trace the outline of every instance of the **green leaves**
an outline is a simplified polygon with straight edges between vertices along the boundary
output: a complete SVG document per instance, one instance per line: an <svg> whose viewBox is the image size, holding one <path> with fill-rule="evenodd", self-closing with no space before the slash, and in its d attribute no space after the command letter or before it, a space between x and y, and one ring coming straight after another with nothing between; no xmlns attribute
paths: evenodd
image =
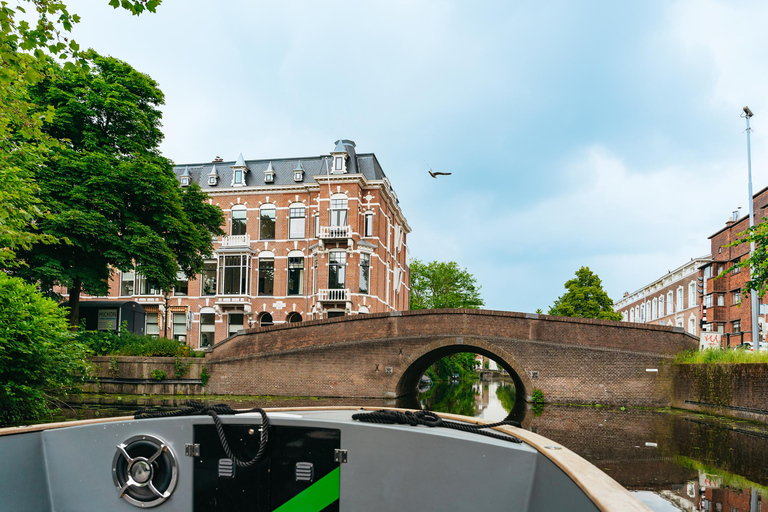
<svg viewBox="0 0 768 512"><path fill-rule="evenodd" d="M566 293L557 299L549 310L548 315L584 318L589 318L621 321L622 315L612 310L613 302L603 289L600 278L587 267L581 267L576 273L576 278L565 282Z"/></svg>
<svg viewBox="0 0 768 512"><path fill-rule="evenodd" d="M460 269L456 262L440 262L434 261L424 265L420 260L414 259L410 264L411 287L410 304L410 309L415 310L420 309L465 308L476 309L484 305L484 301L480 297L480 291L481 287L476 284L476 279L468 271Z"/></svg>

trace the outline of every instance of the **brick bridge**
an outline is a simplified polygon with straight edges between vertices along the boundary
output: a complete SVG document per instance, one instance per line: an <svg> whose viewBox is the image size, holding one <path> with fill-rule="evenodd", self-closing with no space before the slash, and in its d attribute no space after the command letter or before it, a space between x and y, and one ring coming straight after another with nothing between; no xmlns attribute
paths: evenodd
<svg viewBox="0 0 768 512"><path fill-rule="evenodd" d="M542 390L547 402L661 406L671 404L671 364L674 353L697 346L697 339L678 328L650 325L495 311L449 309L361 315L250 329L219 343L206 356L206 364L211 375L206 392L219 394L377 398L395 398L415 395L419 379L430 365L445 356L460 352L472 352L492 358L512 376L519 396L529 401L534 386Z"/></svg>

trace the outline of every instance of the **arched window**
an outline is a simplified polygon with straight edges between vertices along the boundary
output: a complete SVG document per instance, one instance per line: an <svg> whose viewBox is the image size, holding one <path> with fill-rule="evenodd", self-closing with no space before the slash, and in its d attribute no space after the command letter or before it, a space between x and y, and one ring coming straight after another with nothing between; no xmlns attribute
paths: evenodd
<svg viewBox="0 0 768 512"><path fill-rule="evenodd" d="M693 335L696 335L696 319L695 315L691 315L689 318L688 323L688 332Z"/></svg>
<svg viewBox="0 0 768 512"><path fill-rule="evenodd" d="M304 254L300 251L291 251L288 255L288 272L287 295L303 295L304 291Z"/></svg>
<svg viewBox="0 0 768 512"><path fill-rule="evenodd" d="M363 237L373 237L373 212L366 212L364 216L364 222Z"/></svg>
<svg viewBox="0 0 768 512"><path fill-rule="evenodd" d="M660 317L664 316L664 299L663 295L658 298L658 317Z"/></svg>
<svg viewBox="0 0 768 512"><path fill-rule="evenodd" d="M655 297L652 301L651 314L651 318L655 320L657 317L657 306L658 308L657 300Z"/></svg>
<svg viewBox="0 0 768 512"><path fill-rule="evenodd" d="M330 225L333 227L344 226L348 226L348 197L344 194L335 194L331 196L330 207Z"/></svg>
<svg viewBox="0 0 768 512"><path fill-rule="evenodd" d="M260 215L260 240L275 240L275 231L276 213L275 206L267 204L261 206L259 211Z"/></svg>
<svg viewBox="0 0 768 512"><path fill-rule="evenodd" d="M271 314L267 312L263 312L258 316L259 325L263 327L273 325L273 321L272 316Z"/></svg>
<svg viewBox="0 0 768 512"><path fill-rule="evenodd" d="M269 296L273 295L274 289L274 256L272 252L268 251L264 251L259 254L258 288L258 295L264 295Z"/></svg>
<svg viewBox="0 0 768 512"><path fill-rule="evenodd" d="M360 306L359 310L359 314L369 314L370 312L368 307L366 306Z"/></svg>
<svg viewBox="0 0 768 512"><path fill-rule="evenodd" d="M673 293L674 292L670 291L667 294L667 315L670 315L674 313Z"/></svg>
<svg viewBox="0 0 768 512"><path fill-rule="evenodd" d="M289 209L289 239L301 239L305 238L306 214L306 209L303 203L293 203Z"/></svg>
<svg viewBox="0 0 768 512"><path fill-rule="evenodd" d="M696 288L696 283L693 281L688 284L688 307L690 308L696 306L696 295L697 297Z"/></svg>
<svg viewBox="0 0 768 512"><path fill-rule="evenodd" d="M635 315L634 308L633 308L629 310L629 321L631 322L635 322Z"/></svg>
<svg viewBox="0 0 768 512"><path fill-rule="evenodd" d="M247 211L245 205L236 205L232 207L231 213L232 217L231 234L233 236L240 236L246 234L247 217Z"/></svg>
<svg viewBox="0 0 768 512"><path fill-rule="evenodd" d="M289 323L293 323L300 322L303 320L302 319L301 315L297 312L292 312L287 315L286 320Z"/></svg>

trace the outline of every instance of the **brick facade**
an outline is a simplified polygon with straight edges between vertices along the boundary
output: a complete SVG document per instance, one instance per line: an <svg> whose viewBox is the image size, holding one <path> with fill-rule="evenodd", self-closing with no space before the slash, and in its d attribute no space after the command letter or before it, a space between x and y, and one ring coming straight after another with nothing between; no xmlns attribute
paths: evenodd
<svg viewBox="0 0 768 512"><path fill-rule="evenodd" d="M683 265L636 291L632 293L626 293L622 299L615 302L614 310L622 314L624 322L630 322L681 327L694 336L699 336L700 325L699 321L702 317L702 302L698 290L700 268L710 263L710 256L692 259Z"/></svg>
<svg viewBox="0 0 768 512"><path fill-rule="evenodd" d="M637 326L616 322L478 310L429 310L328 319L249 330L216 346L205 358L211 374L208 392L217 394L294 395L395 398L413 393L421 376L430 365L446 355L459 352L474 352L493 358L513 376L519 394L528 400L534 386L541 389L548 401L562 403L594 403L632 405L668 405L671 398L671 376L669 371L672 354L696 346L696 340L679 329L652 325Z"/></svg>
<svg viewBox="0 0 768 512"><path fill-rule="evenodd" d="M330 155L303 158L245 161L241 156L236 162L224 162L220 159L202 164L178 165L175 170L181 186L198 183L225 215L224 235L214 240L214 253L207 261L209 273L179 284L166 298L162 291L145 285L137 274L114 271L108 299L137 301L147 312L146 333L177 338L195 348L212 345L245 328L256 325L274 325L341 315L403 311L408 309L410 279L407 261L407 238L410 228L399 206L396 194L373 154L356 154L353 141L339 140Z"/></svg>
<svg viewBox="0 0 768 512"><path fill-rule="evenodd" d="M741 218L733 218L726 222L725 227L710 236L712 255L711 262L702 268L702 274L706 280L706 287L704 301L707 308L707 318L709 330L738 336L738 341L732 339L731 344L738 343L741 339L740 332L744 332L744 341L752 341L752 316L749 297L746 286L750 273L748 269L733 269L734 264L748 257L750 248L749 244L743 244L733 247L728 245L740 238L749 226L748 215ZM753 203L755 223L760 224L768 215L768 187L753 195ZM762 297L758 297L759 310L765 311ZM766 313L761 313L759 319L761 325L766 319ZM714 279L724 271L726 271L722 276Z"/></svg>

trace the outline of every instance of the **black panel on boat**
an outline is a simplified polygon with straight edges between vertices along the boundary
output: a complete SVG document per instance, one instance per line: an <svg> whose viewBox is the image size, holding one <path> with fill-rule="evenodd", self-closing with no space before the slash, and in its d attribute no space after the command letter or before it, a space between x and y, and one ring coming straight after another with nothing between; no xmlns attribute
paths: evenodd
<svg viewBox="0 0 768 512"><path fill-rule="evenodd" d="M339 511L338 490L338 473L339 463L334 460L335 450L340 448L340 431L335 429L271 426L269 432L268 457L250 468L234 467L234 476L229 476L229 470L220 470L220 461L227 458L214 425L195 425L194 430L194 443L199 445L200 451L194 462L194 512L217 511L237 512L241 511L266 512L272 511L306 491L305 498L313 499L316 495L331 502L325 507L312 509L325 512L335 512ZM224 427L226 438L235 456L244 461L252 459L259 450L259 424L249 426L231 425ZM315 487L315 494L307 490L322 480L321 486ZM226 460L223 467L230 468Z"/></svg>

